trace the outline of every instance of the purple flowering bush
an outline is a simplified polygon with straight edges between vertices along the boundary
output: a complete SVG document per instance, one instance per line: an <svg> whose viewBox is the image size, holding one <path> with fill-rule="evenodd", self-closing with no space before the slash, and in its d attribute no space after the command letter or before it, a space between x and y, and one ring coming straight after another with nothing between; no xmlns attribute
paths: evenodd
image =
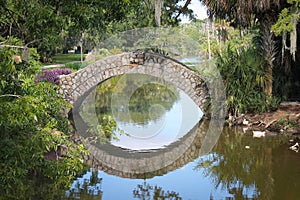
<svg viewBox="0 0 300 200"><path fill-rule="evenodd" d="M65 75L70 74L72 73L71 69L67 68L55 68L57 69L47 70L43 70L43 73L36 76L35 79L35 83L47 81L55 84L59 84L59 76L61 75Z"/></svg>

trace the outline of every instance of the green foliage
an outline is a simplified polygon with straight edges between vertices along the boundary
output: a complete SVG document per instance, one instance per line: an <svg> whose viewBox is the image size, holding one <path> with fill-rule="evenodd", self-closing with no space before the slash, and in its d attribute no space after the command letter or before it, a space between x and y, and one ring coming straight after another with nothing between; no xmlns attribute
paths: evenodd
<svg viewBox="0 0 300 200"><path fill-rule="evenodd" d="M295 29L294 22L299 20L300 16L299 10L300 6L300 1L298 0L288 0L287 2L292 5L288 8L285 8L280 12L279 17L276 23L273 25L271 30L274 31L277 36L280 35L285 32L290 32L295 31Z"/></svg>
<svg viewBox="0 0 300 200"><path fill-rule="evenodd" d="M200 56L207 56L208 52L208 31L210 34L210 42L211 56L214 57L223 52L227 50L229 44L231 49L242 48L248 48L250 45L254 37L258 35L258 29L255 27L251 29L247 30L242 30L233 28L230 24L225 22L222 20L217 20L213 22L211 26L209 25L208 21L195 20L188 24L183 24L181 28L184 29L184 34L188 38L192 38L193 42L198 41L198 47L200 51Z"/></svg>
<svg viewBox="0 0 300 200"><path fill-rule="evenodd" d="M229 113L236 116L241 113L250 112L262 112L267 110L271 108L271 106L276 106L276 101L269 97L265 95L264 90L266 86L266 82L268 79L265 67L266 63L262 55L259 54L256 48L252 47L248 48L234 49L234 50L229 47L226 52L225 52L217 58L217 65L220 70L221 76L223 77L226 90L227 98L226 104Z"/></svg>
<svg viewBox="0 0 300 200"><path fill-rule="evenodd" d="M290 13L288 8L284 8L279 15L279 18L277 22L273 25L271 30L274 31L277 36L283 33L284 32L290 32L294 30L294 28L292 24L291 23L294 16Z"/></svg>
<svg viewBox="0 0 300 200"><path fill-rule="evenodd" d="M123 51L120 49L116 47L114 47L110 50L109 51L111 55L114 55L121 54Z"/></svg>
<svg viewBox="0 0 300 200"><path fill-rule="evenodd" d="M38 72L35 66L36 62L32 53L29 62L24 61L20 62L13 57L18 52L14 49L2 48L0 54L2 60L0 78L1 83L0 96L0 133L1 137L0 146L0 191L4 196L15 190L15 188L24 188L23 180L30 175L40 175L45 176L50 179L56 184L51 187L63 187L68 186L75 177L77 173L81 171L84 166L81 154L83 147L78 146L69 140L69 137L62 132L69 132L67 116L63 113L70 107L56 91L59 87L53 84L44 82L37 84L34 83L34 76ZM45 159L45 154L52 151L55 152L65 146L68 150L66 155L57 161Z"/></svg>
<svg viewBox="0 0 300 200"><path fill-rule="evenodd" d="M154 26L154 1L126 0L98 1L86 1L34 0L2 0L0 6L1 15L0 18L0 29L2 37L12 36L20 38L27 44L38 49L41 56L42 61L48 62L50 57L59 51L71 49L82 42L83 50L90 50L103 39L108 37L118 32L136 28ZM180 0L164 0L165 4L162 8L162 25L174 25L178 24L179 19L175 19L174 15L178 10L176 5ZM183 14L192 16L191 9L185 9Z"/></svg>
<svg viewBox="0 0 300 200"><path fill-rule="evenodd" d="M117 129L119 133L123 133L119 128L118 130L117 126L116 122L112 116L105 114L97 117L99 118L99 124L89 124L90 128L89 128L88 132L91 133L92 137L88 137L89 142L99 142L103 144L111 141L112 140L118 140L118 138L116 135L116 133Z"/></svg>
<svg viewBox="0 0 300 200"><path fill-rule="evenodd" d="M18 49L14 49L3 47L0 51L0 58L1 62L0 69L0 94L12 94L17 95L15 94L21 95L25 92L23 88L28 88L28 83L33 76L33 74L37 69L38 62L34 61L34 58L37 57L36 51L34 49L30 49L30 54L33 59L28 62L23 59L22 54L22 50ZM11 38L12 45L18 45L18 43L16 44ZM1 103L1 98L0 101Z"/></svg>
<svg viewBox="0 0 300 200"><path fill-rule="evenodd" d="M103 34L107 30L106 28L110 22L119 21L125 16L127 10L131 8L126 5L131 2L126 0L118 1L77 1L76 3L72 1L42 1L38 0L28 1L19 0L15 1L9 0L5 0L1 2L1 18L0 29L3 36L14 36L22 39L25 43L29 43L38 49L41 54L44 61L58 49L62 49L65 46L72 47L78 44L83 33L85 32L85 39L88 40L90 36Z"/></svg>
<svg viewBox="0 0 300 200"><path fill-rule="evenodd" d="M290 118L288 117L284 118L280 118L278 122L272 124L269 128L269 130L274 131L280 132L280 131L289 129L298 128L300 127L300 126L296 121L288 119Z"/></svg>
<svg viewBox="0 0 300 200"><path fill-rule="evenodd" d="M285 49L289 49L294 61L296 61L297 41L297 25L300 18L300 10L299 12L300 5L300 1L298 0L290 0L286 1L291 5L289 7L285 8L280 12L279 17L277 21L271 28L272 32L273 30L277 36L282 35L283 46L283 50ZM290 33L289 36L290 45L287 48L286 41L287 37L287 33Z"/></svg>
<svg viewBox="0 0 300 200"><path fill-rule="evenodd" d="M83 169L83 161L80 154L81 150L68 140L68 136L62 133L58 136L52 133L56 129L66 132L68 131L68 124L66 116L62 116L62 111L68 108L66 104L53 89L53 85L49 83L40 83L32 87L32 91L27 95L13 101L2 103L0 109L2 114L0 118L1 136L1 168L5 174L1 174L2 179L0 184L12 186L17 179L25 178L28 173L39 173L43 174L49 178L55 180L59 186L69 185L79 171ZM59 147L63 145L69 147L68 155L57 162L58 161L46 161L44 157L45 153L53 150L57 151Z"/></svg>

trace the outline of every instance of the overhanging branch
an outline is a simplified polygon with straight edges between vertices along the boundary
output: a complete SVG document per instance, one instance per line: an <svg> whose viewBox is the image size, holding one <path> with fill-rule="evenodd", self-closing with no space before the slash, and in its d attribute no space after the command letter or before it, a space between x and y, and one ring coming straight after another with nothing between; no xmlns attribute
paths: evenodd
<svg viewBox="0 0 300 200"><path fill-rule="evenodd" d="M182 8L175 7L175 8L173 9L178 11L178 13L175 18L175 19L179 19L178 18L186 9L187 11L188 6L191 2L191 0L187 0L185 4Z"/></svg>
<svg viewBox="0 0 300 200"><path fill-rule="evenodd" d="M0 99L2 97L11 97L19 98L23 97L20 95L8 94L3 94L5 95L0 95Z"/></svg>

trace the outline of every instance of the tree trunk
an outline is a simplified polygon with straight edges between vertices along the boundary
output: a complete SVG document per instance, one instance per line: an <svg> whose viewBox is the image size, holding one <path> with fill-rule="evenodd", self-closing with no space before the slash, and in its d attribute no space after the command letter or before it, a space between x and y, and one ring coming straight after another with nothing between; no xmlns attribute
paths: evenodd
<svg viewBox="0 0 300 200"><path fill-rule="evenodd" d="M208 59L211 60L211 55L210 40L210 35L211 21L212 20L208 19L207 26L207 36L208 50Z"/></svg>
<svg viewBox="0 0 300 200"><path fill-rule="evenodd" d="M162 9L164 1L165 0L156 0L154 1L155 13L155 22L158 27L162 26L161 25L161 19Z"/></svg>
<svg viewBox="0 0 300 200"><path fill-rule="evenodd" d="M277 54L275 37L274 33L271 32L271 27L274 23L276 20L276 15L272 13L268 13L263 16L261 20L260 31L262 43L261 47L265 57L265 59L267 62L265 78L264 91L266 95L271 96L272 96L273 76L273 70L275 58Z"/></svg>

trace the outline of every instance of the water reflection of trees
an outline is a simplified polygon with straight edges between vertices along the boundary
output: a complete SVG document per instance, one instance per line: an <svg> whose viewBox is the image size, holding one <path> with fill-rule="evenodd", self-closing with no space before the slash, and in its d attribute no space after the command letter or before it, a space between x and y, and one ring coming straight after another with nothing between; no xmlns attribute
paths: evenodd
<svg viewBox="0 0 300 200"><path fill-rule="evenodd" d="M117 120L121 122L127 122L141 124L143 125L156 120L163 116L166 111L170 110L179 97L179 93L175 87L159 78L147 75L139 74L127 74L120 76L116 76L109 79L98 85L85 99L80 106L80 115L83 120L89 127L87 131L88 136L86 136L87 140L91 142L96 142L105 143L114 140L118 140L116 132L124 134L123 130L118 129L115 117L112 117L112 96L114 96L114 105L119 109L123 109L123 111L118 109L117 116ZM128 99L127 105L123 105L124 99L129 98L125 95L130 95L130 99ZM124 106L122 108L118 106Z"/></svg>
<svg viewBox="0 0 300 200"><path fill-rule="evenodd" d="M99 177L99 171L97 170L90 170L89 175L90 176L79 178L73 182L72 186L66 193L67 198L70 199L93 200L94 199L100 200L102 199L102 195L103 193L101 189L102 178Z"/></svg>
<svg viewBox="0 0 300 200"><path fill-rule="evenodd" d="M157 186L151 186L151 185L146 183L146 181L142 184L138 184L136 188L133 191L133 197L139 199L146 200L144 199L158 200L162 199L169 200L179 200L183 199L179 196L179 194L173 191L164 191L163 188L156 185Z"/></svg>
<svg viewBox="0 0 300 200"><path fill-rule="evenodd" d="M234 196L234 199L272 199L272 195L274 191L274 182L272 174L272 148L279 145L279 140L275 138L259 138L264 141L258 143L257 139L240 135L237 130L232 133L232 129L225 129L220 137L219 141L213 149L213 153L200 159L195 169L198 170L202 168L204 169L204 175L210 177L215 184L216 188L220 186ZM248 146L251 148L244 148Z"/></svg>
<svg viewBox="0 0 300 200"><path fill-rule="evenodd" d="M24 180L24 184L22 187L14 188L14 192L5 194L0 194L0 200L30 200L28 199L36 200L73 200L77 199L84 200L101 200L103 192L102 189L102 179L99 175L99 170L91 170L81 177L76 179L73 183L70 189L66 191L65 187L61 188L57 188L54 182L44 177L29 177Z"/></svg>
<svg viewBox="0 0 300 200"><path fill-rule="evenodd" d="M274 179L274 186L275 184L274 191L273 200L292 199L300 199L300 176L299 169L300 163L299 154L287 148L287 145L283 145L273 150L273 169Z"/></svg>
<svg viewBox="0 0 300 200"><path fill-rule="evenodd" d="M156 120L163 115L165 111L170 110L174 103L178 100L179 96L178 92L175 87L170 84L164 82L162 79L153 77L148 75L138 74L127 74L124 76L119 76L113 77L106 81L102 83L97 87L96 98L96 110L99 120L101 120L103 114L111 114L111 99L113 95L117 96L120 100L124 99L126 95L131 94L129 103L123 107L128 107L129 113L124 112L122 116L122 112L118 112L118 120L125 122L129 121L134 123L145 124L151 120ZM128 114L130 114L130 118L128 118Z"/></svg>

